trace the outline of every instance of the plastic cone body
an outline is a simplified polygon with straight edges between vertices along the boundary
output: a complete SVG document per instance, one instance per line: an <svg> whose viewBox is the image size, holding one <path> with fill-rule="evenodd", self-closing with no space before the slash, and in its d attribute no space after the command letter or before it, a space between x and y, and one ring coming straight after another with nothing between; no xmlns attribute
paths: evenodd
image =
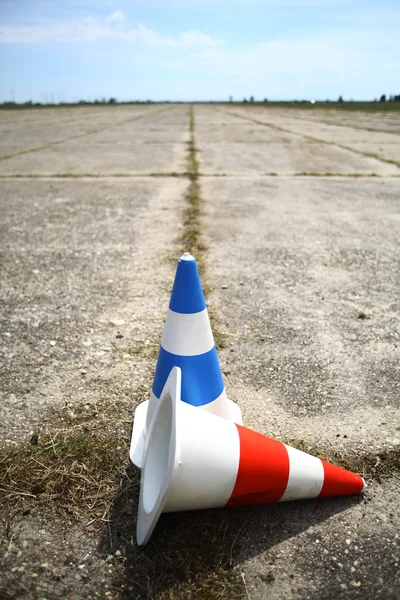
<svg viewBox="0 0 400 600"><path fill-rule="evenodd" d="M182 369L182 401L227 419L242 424L242 418L240 408L226 397L222 376L201 284L195 259L187 252L179 259L154 377L150 400L139 405L135 413L130 455L132 462L141 468L144 441L163 388L171 369L176 366Z"/></svg>
<svg viewBox="0 0 400 600"><path fill-rule="evenodd" d="M181 375L179 368L174 368L168 378L149 430L145 448L144 463L142 471L137 530L137 542L141 545L147 542L161 513L197 509L273 502L331 496L359 494L364 488L364 480L359 476L272 439L205 411L198 411L192 406L180 401Z"/></svg>

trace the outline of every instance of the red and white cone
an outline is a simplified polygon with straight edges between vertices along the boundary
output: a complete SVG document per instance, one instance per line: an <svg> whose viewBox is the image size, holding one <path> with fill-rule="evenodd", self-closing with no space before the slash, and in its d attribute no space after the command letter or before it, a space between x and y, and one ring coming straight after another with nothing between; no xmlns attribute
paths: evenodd
<svg viewBox="0 0 400 600"><path fill-rule="evenodd" d="M181 380L181 369L174 366L166 382L146 439L142 472L137 528L137 541L140 546L147 543L161 513L219 507L358 494L364 490L365 483L362 477L239 425L205 411L199 411L194 407L180 400Z"/></svg>

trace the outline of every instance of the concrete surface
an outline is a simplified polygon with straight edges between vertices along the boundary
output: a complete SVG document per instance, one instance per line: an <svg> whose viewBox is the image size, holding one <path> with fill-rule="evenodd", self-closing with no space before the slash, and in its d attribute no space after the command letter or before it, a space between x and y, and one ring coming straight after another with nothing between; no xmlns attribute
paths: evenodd
<svg viewBox="0 0 400 600"><path fill-rule="evenodd" d="M258 127L239 143L224 144L231 124L239 128L228 107L217 111L202 107L197 109L197 122L202 123L201 138L205 140L216 124L221 133L219 142L200 145L200 172L229 171L241 176L201 178L201 190L206 202L206 228L209 246L208 259L216 289L211 298L227 338L227 348L220 352L228 395L242 406L245 424L274 437L307 441L312 446L362 453L399 447L400 344L399 261L400 212L399 207L400 179L389 178L322 177L317 172L342 174L352 172L400 175L399 168L331 146L309 142L306 138L276 139L268 146L255 143ZM328 516L320 505L313 508L301 507L293 520L265 511L252 519L245 534L238 536L241 550L236 558L248 583L248 598L398 598L399 537L398 482L394 479L382 485L372 484L368 503L349 505ZM317 122L310 128L285 114L273 119L274 127L314 135L333 143L333 139L323 133L328 127ZM248 119L257 118L273 121L267 110L249 108L236 111ZM337 127L343 143L350 145L355 131ZM290 169L315 172L315 177L286 177ZM261 177L271 163L278 177ZM279 131L259 126L276 137ZM320 522L314 511L320 511Z"/></svg>
<svg viewBox="0 0 400 600"><path fill-rule="evenodd" d="M385 132L396 135L400 134L400 125L398 113L390 111L344 110L332 107L327 110L320 111L319 107L297 108L292 107L288 110L283 108L268 107L270 113L282 117L293 117L300 120L307 120L317 122L322 126L324 124L332 124L336 126L341 126L347 129L359 129L363 131L374 132Z"/></svg>
<svg viewBox="0 0 400 600"><path fill-rule="evenodd" d="M351 124L345 126L340 114L336 114L339 123L330 123L323 120L325 115L321 114L319 120L316 116L312 119L297 118L293 116L291 110L284 113L280 111L266 111L266 109L256 107L248 110L241 108L237 109L226 109L249 120L256 120L272 128L277 128L297 135L304 139L320 140L337 148L341 147L348 150L347 161L355 160L354 152L362 154L365 152L379 155L381 147L385 148L385 152L378 157L388 160L393 160L400 164L398 117L390 129L391 121L385 120L379 115L370 116L367 122L362 118L360 122L355 114ZM396 168L388 169L387 165L384 174L397 174ZM371 127L372 131L368 130L374 122L376 128L383 126L383 131ZM379 174L383 166L381 161L379 168L377 162L370 164L376 164ZM359 144L368 144L365 150ZM350 118L345 116L345 123Z"/></svg>
<svg viewBox="0 0 400 600"><path fill-rule="evenodd" d="M0 157L6 156L20 152L25 152L47 144L58 143L64 140L113 127L120 123L124 123L128 120L136 119L148 112L143 107L137 106L127 108L122 106L103 106L98 109L83 107L78 109L64 108L55 108L35 109L16 111L2 111L0 115L0 133L2 142L0 153Z"/></svg>
<svg viewBox="0 0 400 600"><path fill-rule="evenodd" d="M370 156L359 153L359 143L366 139L369 132L361 133L357 130L346 130L342 127L336 127L305 121L299 121L290 117L281 118L273 117L264 109L253 108L249 109L225 107L219 110L214 110L199 124L199 138L196 137L199 154L201 173L217 175L259 175L263 174L296 175L307 173L319 175L329 174L350 175L398 175L400 171L399 167ZM397 157L397 144L391 144L389 154L379 150L383 156ZM388 134L371 134L380 136L376 147L381 148L380 142L388 138ZM331 129L339 136L340 143L332 136ZM371 142L365 150L371 153ZM397 136L393 136L389 139L394 142ZM207 107L201 109L206 113Z"/></svg>
<svg viewBox="0 0 400 600"><path fill-rule="evenodd" d="M149 276L150 289L146 286L143 272L149 272L148 264L158 265L160 256L170 250L169 242L174 238L186 182L173 178L141 179L119 180L71 181L53 179L45 181L2 181L2 251L1 312L2 414L0 433L4 441L25 438L40 422L40 412L71 399L71 389L77 390L86 380L80 372L112 364L112 342L119 331L126 337L128 330L131 344L152 339L153 333L145 317L155 313L160 320L158 330L162 325L162 297L169 283L163 283L162 270ZM157 241L156 248L151 244L152 237ZM164 248L162 241L164 235L167 243Z"/></svg>
<svg viewBox="0 0 400 600"><path fill-rule="evenodd" d="M47 130L41 139L42 145L33 145L30 136L23 146L23 129L17 132L18 145L10 135L10 149L19 148L20 153L8 158L4 158L12 153L6 145L0 165L0 175L5 176L18 174L48 176L60 175L64 176L130 174L150 174L156 172L185 170L186 148L184 144L187 139L187 122L176 109L171 109L163 116L165 109L151 107L148 113L139 112L136 107L131 116L126 112L108 112L106 121L101 109L96 109L100 112L98 120L93 118L85 124L81 117L75 119L72 112L71 123L67 121L57 126L57 132ZM170 135L158 137L151 132L167 120ZM152 133L151 144L143 144L147 132ZM30 148L38 148L34 153ZM146 133L143 137L143 129Z"/></svg>
<svg viewBox="0 0 400 600"><path fill-rule="evenodd" d="M214 286L209 301L227 338L227 347L219 353L228 394L242 406L245 424L271 436L300 440L343 453L391 451L399 445L399 308L400 168L383 160L397 152L379 158L362 155L360 148L379 156L381 146L400 147L399 116L335 112L269 111L263 107L195 106L195 138L199 163L208 282ZM118 355L111 344L151 346L159 343L177 257L183 249L177 243L189 180L185 174L189 126L188 106L174 105L9 111L0 113L1 156L16 155L0 161L1 213L0 349L2 402L0 430L3 445L19 445L65 402L72 406L124 396L127 408L120 440L127 448L133 398L148 394L155 363L154 355ZM244 578L243 596L249 600L398 599L399 538L398 481L395 476L382 482L370 481L365 497L277 505L237 511L237 527L225 553ZM15 584L18 598L83 598L112 597L112 562L101 553L98 533L69 520L60 520L37 509L14 518L3 558L10 595ZM128 552L136 507L132 501L119 544ZM132 566L127 564L125 586L132 586L130 598L145 597L143 582L132 584ZM49 576L62 563L62 576Z"/></svg>
<svg viewBox="0 0 400 600"><path fill-rule="evenodd" d="M225 355L233 378L232 391L238 401L243 382L249 386L244 405L247 423L281 436L286 434L315 436L317 423L328 440L335 438L337 433L346 433L352 442L362 441L368 446L374 441L391 444L400 442L395 418L400 384L398 366L400 357L398 236L399 232L398 180L389 180L383 184L375 179L297 178L272 177L254 180L231 178L205 179L202 183L203 194L207 199L207 227L211 240L210 262L218 283L218 314L230 336L230 351ZM358 317L361 310L370 318L364 320Z"/></svg>

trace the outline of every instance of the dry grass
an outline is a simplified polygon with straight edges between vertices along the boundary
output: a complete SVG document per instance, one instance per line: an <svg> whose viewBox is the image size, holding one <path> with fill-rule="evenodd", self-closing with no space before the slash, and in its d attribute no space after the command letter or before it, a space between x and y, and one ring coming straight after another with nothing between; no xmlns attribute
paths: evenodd
<svg viewBox="0 0 400 600"><path fill-rule="evenodd" d="M157 357L160 346L159 342L144 341L144 342L137 343L133 346L119 346L115 343L111 341L111 345L114 349L119 354L124 357L134 356L138 356L155 359Z"/></svg>
<svg viewBox="0 0 400 600"><path fill-rule="evenodd" d="M370 318L370 316L363 311L359 311L358 315L358 319L365 320Z"/></svg>
<svg viewBox="0 0 400 600"><path fill-rule="evenodd" d="M130 426L127 416L133 408L126 406L126 401L110 401L104 402L95 402L81 406L67 406L53 414L50 420L42 425L40 432L33 435L29 443L14 449L4 451L0 456L0 483L1 513L11 515L34 505L45 505L66 511L70 515L95 521L106 519L119 485L119 481L124 475L127 460L126 449ZM139 390L137 401L147 398L148 390Z"/></svg>
<svg viewBox="0 0 400 600"><path fill-rule="evenodd" d="M201 197L199 179L199 164L197 158L197 153L195 139L195 117L193 105L191 106L189 116L190 140L188 146L187 168L190 182L186 195L187 205L183 215L183 229L180 240L185 251L189 251L194 256L195 256L202 282L203 290L206 298L212 290L211 286L207 281L206 253L207 247L203 240L203 234L202 211L203 201ZM226 337L219 329L215 311L209 308L209 314L211 326L213 331L216 348L219 350L226 346Z"/></svg>
<svg viewBox="0 0 400 600"><path fill-rule="evenodd" d="M397 447L392 449L384 450L377 452L361 453L349 451L345 452L338 450L329 453L329 458L325 459L342 467L362 475L366 481L375 481L380 482L384 479L394 477L399 479L400 471L400 448Z"/></svg>
<svg viewBox="0 0 400 600"><path fill-rule="evenodd" d="M195 142L195 129L194 110L191 106L189 116L190 120L189 125L191 138L188 144L187 170L190 183L186 193L187 205L183 215L183 230L180 240L186 251L190 251L196 258L200 274L203 275L205 268L205 256L206 247L202 239L202 224L201 219L202 205L202 201L200 193L197 153Z"/></svg>

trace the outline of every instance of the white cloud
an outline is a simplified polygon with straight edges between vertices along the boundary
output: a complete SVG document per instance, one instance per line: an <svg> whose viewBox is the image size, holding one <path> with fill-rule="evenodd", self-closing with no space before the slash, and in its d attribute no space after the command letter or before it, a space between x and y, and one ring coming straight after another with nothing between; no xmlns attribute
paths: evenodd
<svg viewBox="0 0 400 600"><path fill-rule="evenodd" d="M186 33L185 33L180 37L180 41L181 45L189 47L195 47L200 48L198 47L207 48L216 47L219 41L214 40L207 35L192 30Z"/></svg>
<svg viewBox="0 0 400 600"><path fill-rule="evenodd" d="M117 10L106 17L107 22L113 23L125 21L126 20L126 16L124 12L120 10Z"/></svg>
<svg viewBox="0 0 400 600"><path fill-rule="evenodd" d="M225 10L231 11L237 7L243 7L249 10L253 8L281 9L294 8L321 7L321 0L169 0L168 4L168 8L173 9L183 9L187 10L194 9L210 9L215 11L221 8ZM351 5L352 0L324 0L324 7L332 7L338 10ZM160 7L164 8L166 3L165 0L135 0L136 6L156 7ZM99 0L94 0L94 5L98 6ZM132 0L127 0L127 4L131 6ZM106 2L107 6L110 4Z"/></svg>
<svg viewBox="0 0 400 600"><path fill-rule="evenodd" d="M161 35L142 24L139 24L138 26L122 33L118 37L144 47L174 47L177 45L177 41L169 37Z"/></svg>
<svg viewBox="0 0 400 600"><path fill-rule="evenodd" d="M245 47L230 49L222 47L209 48L203 47L196 56L210 72L219 72L225 76L237 76L250 77L254 79L279 75L305 76L314 73L334 73L342 75L386 69L390 64L390 68L400 67L400 59L393 55L388 63L387 47L394 48L398 45L396 32L367 29L359 30L345 29L327 33L310 35L305 38L273 40L265 41Z"/></svg>
<svg viewBox="0 0 400 600"><path fill-rule="evenodd" d="M143 24L134 26L127 24L125 12L118 10L101 19L92 17L85 17L85 19L54 22L43 25L36 25L18 26L6 25L0 26L0 43L7 44L26 44L50 42L88 42L98 40L111 39L129 42L146 47L195 48L213 48L219 43L203 33L191 30L175 38L157 33Z"/></svg>

